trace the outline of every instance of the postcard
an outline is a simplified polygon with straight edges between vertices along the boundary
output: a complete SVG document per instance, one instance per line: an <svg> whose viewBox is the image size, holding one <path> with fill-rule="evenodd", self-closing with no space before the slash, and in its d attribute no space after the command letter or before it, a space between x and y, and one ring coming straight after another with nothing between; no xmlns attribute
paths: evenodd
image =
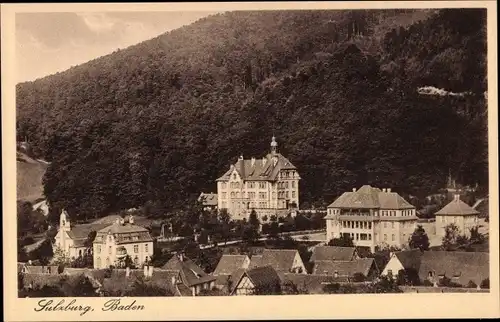
<svg viewBox="0 0 500 322"><path fill-rule="evenodd" d="M148 320L400 318L500 317L498 235L498 127L496 3L492 1L337 1L333 2L132 3L2 4L2 145L5 320L11 321Z"/></svg>

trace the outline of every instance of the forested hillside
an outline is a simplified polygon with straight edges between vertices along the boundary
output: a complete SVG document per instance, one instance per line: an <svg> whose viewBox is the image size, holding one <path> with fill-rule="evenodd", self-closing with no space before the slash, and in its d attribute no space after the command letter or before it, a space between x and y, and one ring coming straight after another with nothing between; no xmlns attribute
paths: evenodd
<svg viewBox="0 0 500 322"><path fill-rule="evenodd" d="M71 213L86 216L146 204L160 205L166 210L184 205L194 194L215 189L215 181L239 155L260 157L267 153L272 132L277 135L280 150L298 167L301 175L301 198L304 203L327 204L342 192L363 184L392 187L406 193L425 194L441 187L450 169L464 183L488 184L486 125L486 69L485 10L468 9L438 11L324 11L234 12L209 17L151 40L42 79L17 85L18 136L30 139L35 154L51 162L44 180L45 195L55 208L64 206ZM438 97L417 95L418 86L433 86L469 94L462 97Z"/></svg>

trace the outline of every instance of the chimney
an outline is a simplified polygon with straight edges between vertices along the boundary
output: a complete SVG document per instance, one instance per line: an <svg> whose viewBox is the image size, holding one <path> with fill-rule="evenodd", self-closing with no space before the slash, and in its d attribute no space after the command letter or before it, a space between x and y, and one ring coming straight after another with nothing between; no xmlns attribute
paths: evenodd
<svg viewBox="0 0 500 322"><path fill-rule="evenodd" d="M183 253L181 253L178 255L179 261L183 262L184 260L184 258Z"/></svg>
<svg viewBox="0 0 500 322"><path fill-rule="evenodd" d="M390 253L389 251L389 258L392 258L394 254L395 253L391 251Z"/></svg>
<svg viewBox="0 0 500 322"><path fill-rule="evenodd" d="M129 217L129 222L130 224L134 224L134 218L131 214Z"/></svg>
<svg viewBox="0 0 500 322"><path fill-rule="evenodd" d="M126 268L126 277L129 277L130 275L130 268L128 265Z"/></svg>
<svg viewBox="0 0 500 322"><path fill-rule="evenodd" d="M391 192L391 188L387 188L387 192L390 193Z"/></svg>
<svg viewBox="0 0 500 322"><path fill-rule="evenodd" d="M384 188L382 188L382 192L386 192L386 189Z"/></svg>
<svg viewBox="0 0 500 322"><path fill-rule="evenodd" d="M125 224L125 222L124 218L121 218L120 220L120 224L123 225Z"/></svg>
<svg viewBox="0 0 500 322"><path fill-rule="evenodd" d="M334 278L338 278L338 273L336 270L334 273Z"/></svg>
<svg viewBox="0 0 500 322"><path fill-rule="evenodd" d="M265 165L267 161L266 157L263 157L262 160L262 166L266 166Z"/></svg>
<svg viewBox="0 0 500 322"><path fill-rule="evenodd" d="M357 189L356 188L352 188L352 192L356 192Z"/></svg>
<svg viewBox="0 0 500 322"><path fill-rule="evenodd" d="M455 194L454 197L454 201L458 202L460 199L460 194Z"/></svg>
<svg viewBox="0 0 500 322"><path fill-rule="evenodd" d="M146 264L144 267L144 276L147 277L148 277L148 267Z"/></svg>
<svg viewBox="0 0 500 322"><path fill-rule="evenodd" d="M239 159L237 160L244 160L243 155L240 155Z"/></svg>
<svg viewBox="0 0 500 322"><path fill-rule="evenodd" d="M252 157L251 160L251 166L254 167L256 159L254 158L256 157Z"/></svg>
<svg viewBox="0 0 500 322"><path fill-rule="evenodd" d="M149 270L148 274L149 272L149 277L152 277L154 268L154 266L150 265L151 266L148 266Z"/></svg>
<svg viewBox="0 0 500 322"><path fill-rule="evenodd" d="M119 219L118 217L115 221L115 224L119 225L121 221L120 217Z"/></svg>

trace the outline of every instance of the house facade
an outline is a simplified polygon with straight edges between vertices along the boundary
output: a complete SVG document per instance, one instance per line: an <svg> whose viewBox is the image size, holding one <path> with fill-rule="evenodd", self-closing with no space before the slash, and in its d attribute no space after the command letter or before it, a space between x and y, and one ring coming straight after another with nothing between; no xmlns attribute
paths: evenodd
<svg viewBox="0 0 500 322"><path fill-rule="evenodd" d="M391 253L389 260L381 274L383 276L390 276L397 277L401 269L407 273L414 273L418 274L419 269L423 252L418 249L414 249L412 250L402 251Z"/></svg>
<svg viewBox="0 0 500 322"><path fill-rule="evenodd" d="M417 221L416 211L415 207L405 200L398 194L390 189L380 189L367 185L363 185L358 191L354 188L352 192L345 192L331 204L328 207L328 212L325 218L327 230L327 240L341 237L342 234L346 234L352 238L355 245L358 246L369 247L372 252L374 251L376 246L386 245L400 247L408 243L408 241L415 228Z"/></svg>
<svg viewBox="0 0 500 322"><path fill-rule="evenodd" d="M261 255L255 255L251 257L249 268L268 267L272 267L275 271L279 272L294 273L303 274L307 274L307 271L298 251L293 249L264 249Z"/></svg>
<svg viewBox="0 0 500 322"><path fill-rule="evenodd" d="M198 202L199 202L203 205L203 209L207 211L216 210L217 208L218 203L218 199L217 194L211 193L204 193L202 192L198 198Z"/></svg>
<svg viewBox="0 0 500 322"><path fill-rule="evenodd" d="M109 268L112 265L116 267L123 267L127 256L132 260L135 266L140 266L150 261L153 254L153 240L146 228L135 225L133 216L129 216L127 223L124 219L117 219L115 223L104 228L98 231L93 242L93 260L95 269Z"/></svg>
<svg viewBox="0 0 500 322"><path fill-rule="evenodd" d="M235 282L233 290L231 291L231 295L268 295L279 294L281 287L281 280L277 272L271 266L264 266L247 270L242 273Z"/></svg>
<svg viewBox="0 0 500 322"><path fill-rule="evenodd" d="M190 259L186 257L181 253L173 256L163 267L164 271L172 273L171 284L174 286L175 292L183 296L197 296L204 290L212 290L215 286L216 277L205 273L205 272Z"/></svg>
<svg viewBox="0 0 500 322"><path fill-rule="evenodd" d="M285 157L278 152L278 144L273 136L271 144L271 152L261 159L252 158L245 160L242 155L236 163L231 165L229 170L217 180L217 187L218 209L226 209L233 219L240 219L247 218L252 210L255 210L259 217L275 215L279 217L287 214L289 209L294 209L299 207L299 183L300 177L296 167Z"/></svg>
<svg viewBox="0 0 500 322"><path fill-rule="evenodd" d="M68 258L73 259L83 256L92 252L91 241L87 242L90 232L99 230L109 225L105 223L95 223L78 225L72 226L68 214L64 209L60 215L59 229L55 237L55 241L53 245L54 251L61 249Z"/></svg>
<svg viewBox="0 0 500 322"><path fill-rule="evenodd" d="M436 213L435 212L436 220L436 234L441 237L444 237L445 233L445 227L450 224L455 224L458 228L461 234L468 236L470 236L470 230L473 228L478 226L478 218L479 212L471 207L460 199L460 195L456 194L453 200Z"/></svg>

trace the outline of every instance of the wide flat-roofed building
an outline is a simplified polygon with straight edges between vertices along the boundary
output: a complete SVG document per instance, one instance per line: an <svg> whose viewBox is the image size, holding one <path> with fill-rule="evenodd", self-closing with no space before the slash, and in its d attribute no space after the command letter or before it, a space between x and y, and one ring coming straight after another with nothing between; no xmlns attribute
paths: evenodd
<svg viewBox="0 0 500 322"><path fill-rule="evenodd" d="M351 192L345 192L331 204L328 207L327 217L325 217L327 229L327 240L338 238L343 234L353 237L354 245L368 247L373 252L376 246L385 245L400 247L407 243L415 228L417 220L415 207L409 203L397 193L387 189L374 188L369 185L364 185L358 190L355 189Z"/></svg>

